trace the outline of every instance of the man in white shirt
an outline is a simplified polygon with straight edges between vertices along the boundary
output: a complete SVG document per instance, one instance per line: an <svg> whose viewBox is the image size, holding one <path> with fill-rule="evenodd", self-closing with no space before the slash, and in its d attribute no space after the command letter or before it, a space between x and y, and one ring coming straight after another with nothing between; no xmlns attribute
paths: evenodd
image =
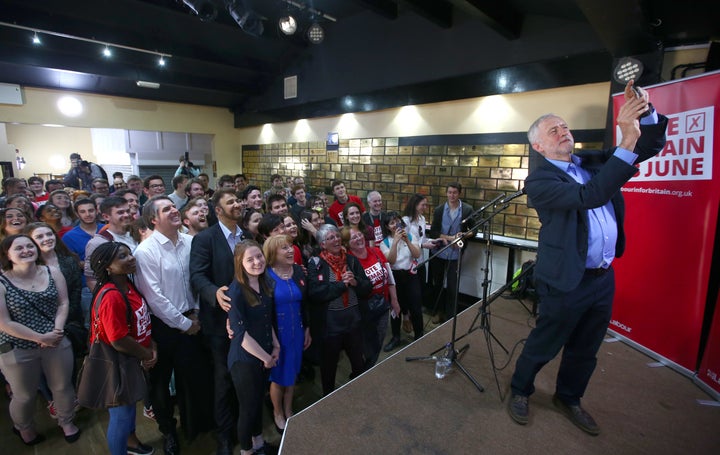
<svg viewBox="0 0 720 455"><path fill-rule="evenodd" d="M143 220L154 229L149 238L140 244L134 252L137 262L136 285L143 295L151 311L152 335L158 350L158 362L149 372L149 392L159 430L163 435L165 455L179 454L173 403L169 391L169 384L174 370L178 402L184 404L180 406L181 417L186 433L196 433L210 429L207 422L211 422L210 367L197 334L201 326L198 318L199 304L191 289L189 269L192 237L178 231L182 224L180 214L171 199L166 196L154 196L148 200L143 209Z"/></svg>
<svg viewBox="0 0 720 455"><path fill-rule="evenodd" d="M132 221L127 201L120 197L112 196L107 198L101 203L100 208L102 218L108 226L107 229L99 231L87 244L85 251L85 257L90 258L95 249L101 244L110 241L116 241L121 242L128 246L132 252L137 247L137 243L129 233L129 229ZM84 272L89 290L94 290L96 281L89 259L84 263Z"/></svg>

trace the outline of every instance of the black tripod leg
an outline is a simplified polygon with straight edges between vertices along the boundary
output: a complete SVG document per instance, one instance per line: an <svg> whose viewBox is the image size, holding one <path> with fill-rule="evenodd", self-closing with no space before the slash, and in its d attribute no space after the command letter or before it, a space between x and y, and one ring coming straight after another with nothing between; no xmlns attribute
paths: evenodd
<svg viewBox="0 0 720 455"><path fill-rule="evenodd" d="M485 338L487 338L489 343L491 337L496 342L506 354L510 354L508 350L492 332L491 330L489 316L490 316L489 312L483 314L481 323L483 331L489 336Z"/></svg>
<svg viewBox="0 0 720 455"><path fill-rule="evenodd" d="M488 333L491 338L497 343L506 354L510 354L508 350L491 331L488 330Z"/></svg>
<svg viewBox="0 0 720 455"><path fill-rule="evenodd" d="M457 359L453 362L462 372L473 384L478 390L480 392L484 392L484 389L475 379L464 367Z"/></svg>

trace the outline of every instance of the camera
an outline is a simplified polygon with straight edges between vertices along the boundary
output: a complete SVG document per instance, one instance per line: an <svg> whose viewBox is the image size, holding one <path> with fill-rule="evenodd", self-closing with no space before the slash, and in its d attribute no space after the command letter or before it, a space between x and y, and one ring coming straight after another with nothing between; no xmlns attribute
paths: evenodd
<svg viewBox="0 0 720 455"><path fill-rule="evenodd" d="M399 229L403 229L403 230L407 228L407 226L405 222L401 219L400 219L397 224L397 228Z"/></svg>

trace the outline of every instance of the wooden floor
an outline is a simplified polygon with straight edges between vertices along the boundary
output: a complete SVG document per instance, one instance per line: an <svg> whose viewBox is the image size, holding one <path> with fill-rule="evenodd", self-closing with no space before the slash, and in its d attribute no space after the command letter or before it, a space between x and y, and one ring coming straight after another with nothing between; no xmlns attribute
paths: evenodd
<svg viewBox="0 0 720 455"><path fill-rule="evenodd" d="M78 413L75 422L83 432L79 440L73 444L66 443L55 420L51 419L46 409L47 403L38 395L36 419L37 429L48 439L34 447L25 447L11 431L12 423L9 418L8 409L8 399L3 392L0 398L0 454L6 455L25 454L65 455L90 454L108 454L105 436L108 418L107 412L83 409ZM322 398L319 370L316 366L314 380L300 383L296 388L294 409L296 413ZM162 439L156 423L142 415L142 405L138 403L137 418L137 435L141 441L154 447L157 454L162 454ZM206 433L201 435L189 444L180 437L182 455L207 455L215 453L216 444L212 434ZM281 439L274 426L271 407L267 406L264 413L264 436L267 441L278 446ZM337 386L347 383L350 372L349 363L343 354L338 370ZM437 327L429 322L429 316L425 315L426 325L426 332ZM404 345L412 341L412 336L402 331ZM381 352L380 360L384 359L394 352L388 353ZM236 445L234 454L240 454L240 448ZM389 326L387 340L391 336Z"/></svg>

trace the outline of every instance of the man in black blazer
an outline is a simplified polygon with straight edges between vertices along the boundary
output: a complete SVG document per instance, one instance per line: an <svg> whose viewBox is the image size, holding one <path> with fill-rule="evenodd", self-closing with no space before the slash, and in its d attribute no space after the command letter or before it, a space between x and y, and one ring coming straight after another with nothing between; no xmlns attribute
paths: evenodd
<svg viewBox="0 0 720 455"><path fill-rule="evenodd" d="M200 304L199 317L202 327L202 331L212 353L214 367L214 412L217 429L218 444L217 455L232 455L232 441L235 435L238 412L237 401L232 381L227 366L227 360L230 343L226 327L227 313L231 306L224 294L234 277L234 245L242 240L242 231L237 224L241 214L240 202L232 188L223 188L215 191L212 198L212 203L219 222L197 234L193 239L191 248L190 277L193 291L200 295Z"/></svg>
<svg viewBox="0 0 720 455"><path fill-rule="evenodd" d="M635 164L650 158L660 152L664 146L667 118L656 113L650 104L648 93L639 88L636 96L630 81L625 89L625 103L619 110L617 120L622 136L619 146L604 152L582 153L573 154L574 141L565 120L553 114L544 115L534 122L527 134L533 149L540 154L537 167L532 169L525 182L525 190L541 221L535 277L540 306L536 327L532 330L518 359L511 383L511 395L508 402L509 415L519 424L528 424L528 398L534 391L534 380L537 372L563 349L553 402L574 424L589 434L596 435L601 431L594 420L579 404L596 365L596 355L604 338L611 315L615 281L611 262L622 255L625 245L623 226L624 204L620 189L637 171Z"/></svg>

